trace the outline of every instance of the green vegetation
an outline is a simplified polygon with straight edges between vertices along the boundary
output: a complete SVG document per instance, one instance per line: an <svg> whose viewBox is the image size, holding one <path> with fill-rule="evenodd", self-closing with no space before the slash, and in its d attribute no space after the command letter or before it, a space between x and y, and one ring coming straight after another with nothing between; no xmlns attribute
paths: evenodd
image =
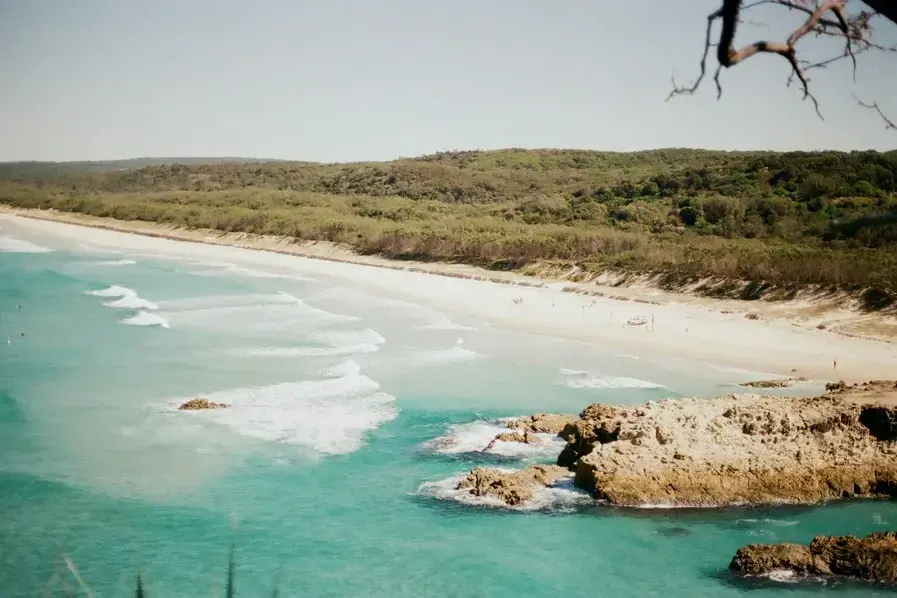
<svg viewBox="0 0 897 598"><path fill-rule="evenodd" d="M395 258L464 262L492 268L515 269L537 264L576 265L584 274L610 270L653 275L672 289L708 277L723 281L749 281L751 285L715 284L714 292L761 296L769 289L796 290L810 284L834 290L864 291L871 308L888 304L897 291L897 224L845 227L836 224L897 211L897 152L722 152L679 148L630 153L553 150L519 150L452 152L382 163L324 164L277 162L271 163L165 164L127 170L58 172L52 176L1 169L7 181L0 183L0 202L19 207L48 208L127 220L151 221L180 226L277 235L345 243L361 252Z"/></svg>

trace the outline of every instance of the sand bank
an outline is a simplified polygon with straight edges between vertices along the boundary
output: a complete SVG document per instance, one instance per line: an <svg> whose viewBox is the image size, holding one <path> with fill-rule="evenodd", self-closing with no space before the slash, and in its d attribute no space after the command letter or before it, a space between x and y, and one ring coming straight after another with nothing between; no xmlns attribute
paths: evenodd
<svg viewBox="0 0 897 598"><path fill-rule="evenodd" d="M787 376L805 376L812 379L856 381L892 377L897 363L897 345L818 329L813 324L821 318L852 318L885 333L894 325L889 318L822 311L820 307L778 303L722 301L663 292L649 288L611 288L490 271L462 265L401 262L359 255L328 243L295 243L283 238L213 231L185 230L144 222L127 222L48 211L26 211L1 208L0 219L5 234L21 234L30 239L55 240L63 247L90 247L126 252L152 253L160 256L224 260L249 266L350 281L395 298L411 301L518 331L613 346L637 355L662 355Z"/></svg>

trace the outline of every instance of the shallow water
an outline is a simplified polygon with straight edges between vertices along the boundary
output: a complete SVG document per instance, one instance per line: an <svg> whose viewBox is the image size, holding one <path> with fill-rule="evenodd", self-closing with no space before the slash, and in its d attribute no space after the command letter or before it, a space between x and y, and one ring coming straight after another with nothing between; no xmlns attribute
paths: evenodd
<svg viewBox="0 0 897 598"><path fill-rule="evenodd" d="M857 583L793 584L730 578L725 569L734 551L745 542L809 541L815 534L865 533L893 528L897 506L886 502L853 502L810 509L624 510L597 507L570 487L545 492L530 509L512 510L456 501L449 479L481 463L513 468L535 460L550 460L553 452L502 444L486 456L478 451L489 439L498 418L536 411L576 412L593 401L632 403L669 396L720 394L746 378L764 376L670 358L658 359L623 353L611 347L522 334L376 294L349 280L290 271L266 271L240 263L120 254L53 245L53 240L18 236L3 227L0 254L0 542L0 596L31 596L72 582L59 557L67 553L96 596L126 595L138 571L144 571L153 596L194 596L222 590L229 542L236 544L238 594L268 596L278 579L284 595L363 596L675 596L884 595L883 590ZM173 407L198 394L231 404L230 410L180 414Z"/></svg>

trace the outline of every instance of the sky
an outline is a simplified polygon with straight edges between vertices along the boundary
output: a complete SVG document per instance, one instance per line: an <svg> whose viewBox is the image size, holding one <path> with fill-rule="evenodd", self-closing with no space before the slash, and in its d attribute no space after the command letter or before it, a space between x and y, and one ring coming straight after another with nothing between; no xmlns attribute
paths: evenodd
<svg viewBox="0 0 897 598"><path fill-rule="evenodd" d="M849 66L814 72L811 83L825 120L819 118L796 86L785 87L789 66L781 57L761 54L722 74L724 93L719 102L711 80L695 95L667 99L673 73L683 83L696 77L708 13L720 5L717 0L0 0L0 160L95 160L150 156L234 156L319 161L384 160L458 149L571 148L622 151L664 147L698 147L722 149L891 149L897 147L897 131L888 131L873 112L859 107L851 93L868 102L875 101L897 119L897 55L874 55L860 61L855 84ZM797 18L778 9L751 15L768 26L742 29L739 40L784 39ZM805 57L818 56L816 50L840 51L839 42L807 40ZM883 21L876 30L881 42L897 44L897 25Z"/></svg>

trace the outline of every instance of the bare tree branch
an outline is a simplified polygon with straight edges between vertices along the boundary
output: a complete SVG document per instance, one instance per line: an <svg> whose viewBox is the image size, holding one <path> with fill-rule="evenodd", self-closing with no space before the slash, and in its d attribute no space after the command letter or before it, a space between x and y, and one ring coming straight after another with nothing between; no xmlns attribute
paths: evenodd
<svg viewBox="0 0 897 598"><path fill-rule="evenodd" d="M766 53L779 55L787 60L791 68L787 81L788 86L796 79L800 82L804 99L810 99L818 116L822 118L816 97L811 93L807 71L825 68L842 60L850 59L854 80L856 80L857 56L873 50L883 52L897 52L897 46L883 46L872 41L872 23L876 16L883 16L897 24L897 0L864 0L865 4L876 12L862 11L850 16L846 14L847 0L721 0L720 8L708 15L704 47L701 59L699 77L689 86L679 86L673 78L673 87L666 100L678 95L694 94L699 88L707 74L707 57L712 46L716 46L716 56L719 65L714 75L718 100L723 92L719 79L722 68L730 68L757 54ZM735 50L735 37L739 25L754 22L741 19L745 11L762 5L775 6L805 14L807 19L790 34L785 41L755 41ZM815 37L829 37L841 39L844 43L842 51L838 54L817 60L805 60L798 57L797 44L811 34ZM893 124L875 104L860 104L875 109L891 129ZM713 44L713 28L717 20L722 24L717 43Z"/></svg>
<svg viewBox="0 0 897 598"><path fill-rule="evenodd" d="M885 129L893 129L897 130L897 125L884 114L876 102L871 104L865 103L858 98L853 94L854 99L858 102L859 105L867 109L875 110L879 116L885 123Z"/></svg>

